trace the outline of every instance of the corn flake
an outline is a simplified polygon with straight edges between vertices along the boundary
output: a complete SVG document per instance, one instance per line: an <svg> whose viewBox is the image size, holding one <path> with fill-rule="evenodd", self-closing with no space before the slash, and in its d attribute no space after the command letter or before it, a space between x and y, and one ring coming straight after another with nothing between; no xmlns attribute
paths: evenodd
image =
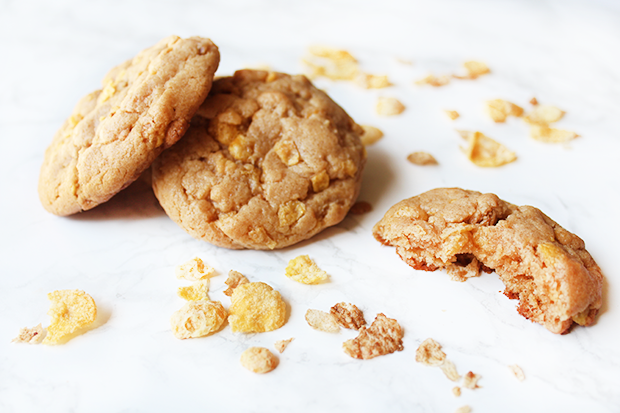
<svg viewBox="0 0 620 413"><path fill-rule="evenodd" d="M377 114L384 116L393 116L401 114L405 110L405 106L401 102L395 98L389 97L379 97L377 101L376 108Z"/></svg>
<svg viewBox="0 0 620 413"><path fill-rule="evenodd" d="M81 328L90 325L95 321L97 314L97 309L94 301L91 296L80 290L58 290L48 294L48 297L52 303L48 313L52 318L50 326L47 329L47 334L43 341L43 344L60 344L64 338Z"/></svg>
<svg viewBox="0 0 620 413"><path fill-rule="evenodd" d="M428 366L440 366L444 363L446 359L446 355L441 349L441 345L431 338L429 338L423 341L416 351L415 361L416 361Z"/></svg>
<svg viewBox="0 0 620 413"><path fill-rule="evenodd" d="M311 182L313 189L313 191L317 193L322 191L328 188L330 183L330 179L328 173L324 170L319 173L311 177Z"/></svg>
<svg viewBox="0 0 620 413"><path fill-rule="evenodd" d="M262 347L250 347L242 353L240 360L243 367L255 373L260 374L268 373L276 368L278 364L278 360L276 356L267 349Z"/></svg>
<svg viewBox="0 0 620 413"><path fill-rule="evenodd" d="M460 115L457 111L453 110L444 110L444 111L448 117L452 120L455 120L460 117Z"/></svg>
<svg viewBox="0 0 620 413"><path fill-rule="evenodd" d="M461 388L457 386L452 389L453 396L454 395L456 397L460 397L461 395Z"/></svg>
<svg viewBox="0 0 620 413"><path fill-rule="evenodd" d="M542 142L549 143L560 143L570 141L580 136L577 133L570 131L553 128L546 125L537 124L539 125L532 125L530 129L530 136L534 139Z"/></svg>
<svg viewBox="0 0 620 413"><path fill-rule="evenodd" d="M375 127L367 125L360 125L363 129L364 133L361 137L362 144L366 146L374 144L384 136L383 132L379 129Z"/></svg>
<svg viewBox="0 0 620 413"><path fill-rule="evenodd" d="M243 332L247 333L256 332L265 332L275 330L284 325L286 313L286 306L281 297L280 293L265 283L259 282L253 282L240 285L235 288L231 297L231 303L228 320L231 326L233 332Z"/></svg>
<svg viewBox="0 0 620 413"><path fill-rule="evenodd" d="M356 84L366 89L376 89L388 87L392 85L388 79L387 75L375 75L364 73L360 73L356 79Z"/></svg>
<svg viewBox="0 0 620 413"><path fill-rule="evenodd" d="M334 80L355 80L359 73L359 67L356 59L350 53L346 51L323 46L311 46L309 49L310 54L313 55L312 60L304 59L302 61L307 67L309 76L313 78L322 76Z"/></svg>
<svg viewBox="0 0 620 413"><path fill-rule="evenodd" d="M295 143L293 141L285 140L279 140L274 147L274 150L283 163L289 166L297 165L301 160L301 158Z"/></svg>
<svg viewBox="0 0 620 413"><path fill-rule="evenodd" d="M364 318L363 313L358 307L352 304L348 303L341 302L331 307L330 312L334 317L337 323L341 326L345 328L351 329L358 330L364 325L366 325L366 322Z"/></svg>
<svg viewBox="0 0 620 413"><path fill-rule="evenodd" d="M209 300L208 292L209 290L209 279L205 279L194 282L191 286L185 287L179 287L177 293L178 296L188 301L198 301Z"/></svg>
<svg viewBox="0 0 620 413"><path fill-rule="evenodd" d="M565 112L558 108L554 106L548 105L536 105L534 109L528 114L523 119L528 123L532 124L547 125L559 121L564 116Z"/></svg>
<svg viewBox="0 0 620 413"><path fill-rule="evenodd" d="M509 368L514 375L519 381L523 381L525 380L525 376L523 371L520 366L516 365L508 365Z"/></svg>
<svg viewBox="0 0 620 413"><path fill-rule="evenodd" d="M504 165L514 161L517 159L516 154L508 149L503 145L479 132L469 132L467 135L468 146L462 150L471 161L478 166L483 167L496 167Z"/></svg>
<svg viewBox="0 0 620 413"><path fill-rule="evenodd" d="M171 318L171 325L172 331L176 338L181 339L195 338L202 337L217 331L221 327L225 320L227 315L226 311L219 301L189 301L179 310L174 313Z"/></svg>
<svg viewBox="0 0 620 413"><path fill-rule="evenodd" d="M417 151L419 152L414 152L408 155L407 158L408 161L416 165L424 166L431 165L437 165L438 163L436 159L430 154L422 151Z"/></svg>
<svg viewBox="0 0 620 413"><path fill-rule="evenodd" d="M482 62L476 61L468 61L463 63L463 65L469 74L463 78L470 79L475 79L480 76L486 74L490 73L490 70L486 64Z"/></svg>
<svg viewBox="0 0 620 413"><path fill-rule="evenodd" d="M450 77L445 75L440 76L436 76L431 74L424 78L419 80L415 82L415 84L420 85L429 85L435 87L440 87L449 84L450 80Z"/></svg>
<svg viewBox="0 0 620 413"><path fill-rule="evenodd" d="M328 279L328 274L317 266L315 262L310 259L308 255L301 255L289 261L285 271L286 276L298 282L305 284L317 284Z"/></svg>
<svg viewBox="0 0 620 413"><path fill-rule="evenodd" d="M320 331L332 333L340 332L340 328L335 318L332 314L320 310L310 309L305 313L305 318L308 324L313 328Z"/></svg>
<svg viewBox="0 0 620 413"><path fill-rule="evenodd" d="M512 103L502 99L496 99L487 101L485 107L487 112L494 122L499 123L505 122L508 116L522 117L524 109Z"/></svg>
<svg viewBox="0 0 620 413"><path fill-rule="evenodd" d="M379 356L384 355L403 350L402 340L404 333L401 327L396 320L388 318L383 314L379 313L370 327L364 326L360 328L358 336L354 339L348 340L343 343L343 349L350 357L361 359L370 359Z"/></svg>
<svg viewBox="0 0 620 413"><path fill-rule="evenodd" d="M453 362L447 359L445 359L443 363L440 367L448 379L455 382L459 380L461 377L458 373L456 369L456 367Z"/></svg>
<svg viewBox="0 0 620 413"><path fill-rule="evenodd" d="M471 413L471 409L470 406L466 405L460 407L454 412L457 413Z"/></svg>
<svg viewBox="0 0 620 413"><path fill-rule="evenodd" d="M304 203L297 200L288 201L280 206L278 210L278 215L280 227L287 227L295 223L304 215L306 211L306 207Z"/></svg>
<svg viewBox="0 0 620 413"><path fill-rule="evenodd" d="M294 339L295 338L291 338L289 339L276 341L274 344L274 346L279 353L283 353L283 352Z"/></svg>
<svg viewBox="0 0 620 413"><path fill-rule="evenodd" d="M214 269L205 265L201 258L196 257L176 267L175 274L178 279L182 279L190 281L197 281L213 275L215 271Z"/></svg>
<svg viewBox="0 0 620 413"><path fill-rule="evenodd" d="M228 296L232 296L234 289L240 285L244 284L249 283L249 280L242 274L234 270L230 270L228 278L224 283L229 286L223 293Z"/></svg>
<svg viewBox="0 0 620 413"><path fill-rule="evenodd" d="M46 331L47 330L43 329L41 324L39 324L32 328L21 328L17 337L12 340L12 342L34 344L40 344L43 339L44 339Z"/></svg>
<svg viewBox="0 0 620 413"><path fill-rule="evenodd" d="M481 376L470 371L464 376L463 381L463 387L465 387L472 390L480 387L477 383L481 378Z"/></svg>

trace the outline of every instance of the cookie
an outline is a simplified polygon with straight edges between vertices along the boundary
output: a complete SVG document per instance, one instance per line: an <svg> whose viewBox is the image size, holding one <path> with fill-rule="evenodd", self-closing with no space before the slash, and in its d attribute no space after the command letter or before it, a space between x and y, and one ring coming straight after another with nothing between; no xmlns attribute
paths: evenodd
<svg viewBox="0 0 620 413"><path fill-rule="evenodd" d="M554 333L565 333L574 322L586 326L592 324L601 305L603 276L599 267L586 250L584 242L577 236L567 231L535 207L517 206L504 201L493 194L487 194L455 188L439 188L400 202L393 206L373 228L373 236L384 245L395 246L397 254L413 268L429 271L445 268L453 279L461 280L480 275L480 270L495 271L506 286L504 294L513 299L519 299L518 312L525 317L542 325Z"/></svg>
<svg viewBox="0 0 620 413"><path fill-rule="evenodd" d="M39 195L44 208L57 215L68 215L92 208L106 201L134 181L164 149L175 143L186 131L194 114L209 92L219 61L219 49L208 39L197 37L184 39L172 36L143 51L134 58L110 70L103 80L103 88L82 98L54 137L50 147L46 150L39 180Z"/></svg>
<svg viewBox="0 0 620 413"><path fill-rule="evenodd" d="M183 140L162 154L153 165L153 189L163 208L172 219L194 237L222 247L234 249L273 249L285 247L309 238L326 228L340 222L354 202L359 192L366 154L360 139L363 130L346 113L324 93L314 87L306 77L264 71L242 70L229 77L216 80L209 96L201 106Z"/></svg>

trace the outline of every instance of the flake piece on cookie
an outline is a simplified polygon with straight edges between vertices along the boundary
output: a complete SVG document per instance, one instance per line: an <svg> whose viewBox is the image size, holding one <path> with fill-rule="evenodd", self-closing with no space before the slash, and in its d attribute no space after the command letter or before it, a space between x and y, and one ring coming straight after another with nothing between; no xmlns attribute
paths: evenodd
<svg viewBox="0 0 620 413"><path fill-rule="evenodd" d="M492 119L495 123L501 123L505 122L508 116L522 117L524 109L512 103L502 99L495 99L491 100L485 102L485 108L488 114Z"/></svg>
<svg viewBox="0 0 620 413"><path fill-rule="evenodd" d="M301 255L289 261L285 271L286 276L298 282L305 284L318 284L328 279L328 274L317 266L315 262L310 259L308 255Z"/></svg>
<svg viewBox="0 0 620 413"><path fill-rule="evenodd" d="M283 353L283 352L294 339L295 338L291 338L289 339L276 341L274 344L274 346L279 353Z"/></svg>
<svg viewBox="0 0 620 413"><path fill-rule="evenodd" d="M549 143L560 143L570 141L580 136L577 133L570 131L553 128L543 124L535 124L530 126L530 136L534 139L542 142Z"/></svg>
<svg viewBox="0 0 620 413"><path fill-rule="evenodd" d="M231 305L229 309L228 321L230 324L233 332L255 333L276 330L285 324L286 307L284 302L281 297L280 293L265 283L259 282L251 282L253 283L241 284L235 288L231 297Z"/></svg>
<svg viewBox="0 0 620 413"><path fill-rule="evenodd" d="M487 194L455 188L439 188L400 202L392 207L373 228L373 236L384 245L395 246L399 256L414 269L430 271L446 268L470 267L471 272L483 269L494 270L506 287L504 294L511 299L519 299L518 313L557 334L567 332L572 324L591 325L601 305L603 276L599 267L586 250L583 240L567 231L536 208L528 206L517 206L504 201L493 194Z"/></svg>
<svg viewBox="0 0 620 413"><path fill-rule="evenodd" d="M313 328L320 331L332 333L340 332L340 328L334 316L330 313L325 312L320 310L312 309L308 309L305 315L305 318L308 324Z"/></svg>
<svg viewBox="0 0 620 413"><path fill-rule="evenodd" d="M417 165L424 166L433 165L437 165L438 163L436 159L430 153L421 151L417 151L412 153L407 156L407 160L411 163Z"/></svg>
<svg viewBox="0 0 620 413"><path fill-rule="evenodd" d="M361 125L364 131L363 135L361 136L361 140L362 144L367 146L375 143L381 139L384 135L382 131L375 127L367 125Z"/></svg>
<svg viewBox="0 0 620 413"><path fill-rule="evenodd" d="M234 289L240 285L249 283L249 280L242 274L234 270L230 270L228 277L225 283L228 287L223 293L228 296L232 296Z"/></svg>
<svg viewBox="0 0 620 413"><path fill-rule="evenodd" d="M393 116L401 114L405 109L405 107L398 99L390 97L379 97L377 101L375 109L377 114L384 116Z"/></svg>
<svg viewBox="0 0 620 413"><path fill-rule="evenodd" d="M360 73L355 80L356 84L366 89L375 89L388 87L392 85L388 79L388 75L375 75L364 73Z"/></svg>
<svg viewBox="0 0 620 413"><path fill-rule="evenodd" d="M415 84L420 85L429 85L435 87L439 87L447 85L450 81L450 77L444 75L440 76L436 76L431 74L424 78L419 80L415 82Z"/></svg>
<svg viewBox="0 0 620 413"><path fill-rule="evenodd" d="M42 343L45 344L60 344L66 337L82 328L91 324L95 321L97 314L97 308L94 301L91 296L80 290L58 290L48 294L48 297L52 303L48 312L51 317L51 323L47 329L47 334Z"/></svg>
<svg viewBox="0 0 620 413"><path fill-rule="evenodd" d="M517 379L517 380L522 381L526 380L525 379L525 376L523 371L520 366L516 365L510 365L508 366L510 370Z"/></svg>
<svg viewBox="0 0 620 413"><path fill-rule="evenodd" d="M480 132L469 132L466 138L468 145L462 150L470 160L474 164L481 167L498 167L512 162L517 159L516 154L498 142L486 136Z"/></svg>
<svg viewBox="0 0 620 413"><path fill-rule="evenodd" d="M294 224L301 218L302 218L306 211L306 207L304 203L294 200L296 201L289 201L281 205L278 212L279 223L281 227L286 227Z"/></svg>
<svg viewBox="0 0 620 413"><path fill-rule="evenodd" d="M451 120L455 120L460 117L460 115L457 111L453 110L444 110L444 112Z"/></svg>
<svg viewBox="0 0 620 413"><path fill-rule="evenodd" d="M17 337L12 340L12 342L34 344L40 344L45 337L46 331L41 324L39 324L32 328L21 328Z"/></svg>
<svg viewBox="0 0 620 413"><path fill-rule="evenodd" d="M481 387L477 384L481 377L481 376L470 371L463 376L463 387L470 389L475 389Z"/></svg>
<svg viewBox="0 0 620 413"><path fill-rule="evenodd" d="M204 279L213 275L215 271L211 266L205 266L204 262L199 258L197 257L190 260L185 263L180 265L175 268L175 274L177 279L181 279L191 281L196 281Z"/></svg>
<svg viewBox="0 0 620 413"><path fill-rule="evenodd" d="M181 339L196 338L206 336L219 330L225 320L227 315L226 311L219 301L212 301L204 300L202 301L189 301L179 310L174 313L171 318L171 325L172 331L176 338Z"/></svg>
<svg viewBox="0 0 620 413"><path fill-rule="evenodd" d="M388 318L383 314L379 313L369 328L366 326L360 327L359 334L355 339L348 340L343 343L343 349L350 357L361 359L370 359L379 356L384 355L403 350L402 340L404 333L401 327L396 320Z"/></svg>
<svg viewBox="0 0 620 413"><path fill-rule="evenodd" d="M325 170L324 170L319 173L315 175L311 178L311 180L313 191L317 193L322 191L328 188L330 183L330 179L329 176Z"/></svg>
<svg viewBox="0 0 620 413"><path fill-rule="evenodd" d="M416 355L415 357L416 361L428 366L441 366L446 359L446 355L441 349L441 345L431 338L429 338L423 341L416 351Z"/></svg>
<svg viewBox="0 0 620 413"><path fill-rule="evenodd" d="M330 308L330 312L334 317L337 323L341 326L345 328L351 329L358 330L364 325L366 325L366 322L364 318L363 313L358 307L354 305L349 303L342 302L335 305Z"/></svg>
<svg viewBox="0 0 620 413"><path fill-rule="evenodd" d="M198 301L209 300L208 292L209 290L209 279L205 279L194 282L191 286L183 287L179 287L177 293L178 296L188 301Z"/></svg>
<svg viewBox="0 0 620 413"><path fill-rule="evenodd" d="M372 211L372 205L369 203L365 201L357 201L351 208L349 212L351 214L356 215L360 215L368 213Z"/></svg>
<svg viewBox="0 0 620 413"><path fill-rule="evenodd" d="M282 162L289 166L297 165L301 160L299 152L294 142L287 140L281 140L274 146L274 150Z"/></svg>
<svg viewBox="0 0 620 413"><path fill-rule="evenodd" d="M268 373L276 368L278 364L278 360L276 356L267 349L262 347L250 347L242 353L240 360L243 367L255 373L260 374Z"/></svg>
<svg viewBox="0 0 620 413"><path fill-rule="evenodd" d="M548 105L536 105L534 109L524 117L524 121L530 124L537 125L547 125L559 121L564 116L565 112L558 108L554 106Z"/></svg>

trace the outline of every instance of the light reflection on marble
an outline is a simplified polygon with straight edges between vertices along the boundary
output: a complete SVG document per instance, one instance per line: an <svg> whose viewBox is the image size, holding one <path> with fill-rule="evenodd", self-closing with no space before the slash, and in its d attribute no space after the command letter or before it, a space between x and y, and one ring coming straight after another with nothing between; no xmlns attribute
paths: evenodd
<svg viewBox="0 0 620 413"><path fill-rule="evenodd" d="M0 412L233 411L404 411L449 412L467 404L476 412L562 411L567 412L616 412L620 403L620 320L617 255L620 247L617 211L620 200L620 75L620 7L615 1L408 1L222 2L80 2L71 0L55 3L36 0L0 2L0 119L2 200L0 302ZM277 71L298 72L305 47L316 43L344 47L358 57L363 70L389 76L395 87L366 91L348 83L316 81L360 123L378 126L386 135L369 149L361 198L374 206L369 214L350 217L312 239L279 251L229 251L192 239L168 219L145 182L139 181L105 205L74 217L58 218L43 211L35 190L44 149L79 97L98 87L105 71L171 33L211 37L220 48L222 76L247 65L268 64ZM499 293L504 287L494 273L463 283L451 282L445 272L427 273L413 270L398 259L393 249L380 246L371 236L372 226L394 202L441 185L493 192L512 203L536 205L566 228L580 235L606 275L603 307L596 325L559 337L517 315L515 303ZM224 281L231 268L279 289L290 308L289 321L282 329L262 334L233 334L229 327L207 338L179 341L170 333L169 316L184 304L175 291L182 283L173 276L175 266L197 255L218 270L209 295L228 306ZM353 360L343 353L341 343L356 333L322 334L305 325L304 314L309 307L325 310L341 300L357 304L370 322L379 311L398 320L405 330L404 351L367 361ZM99 308L97 327L57 348L9 343L21 327L49 323L47 291L80 288L94 296ZM577 131L582 137L568 144L548 145L532 140L520 119L494 125L481 110L484 99L503 98L526 107L533 96L568 112L558 127ZM453 129L480 130L517 152L518 162L496 169L480 169L469 163L458 148L463 142ZM455 398L442 371L415 363L415 349L427 336L439 341L461 375L470 370L481 375L480 388ZM274 372L260 376L245 371L239 364L240 353L249 346L273 347L274 341L294 337ZM412 82L430 73L450 73L468 58L486 61L494 73L474 81L454 81L444 88L416 87ZM287 260L307 253L331 276L330 283L307 287L283 277ZM397 96L408 108L400 117L381 118L373 113L377 96ZM406 153L427 150L440 161L437 167L417 167L406 162ZM527 379L519 383L507 368L514 363L522 367ZM458 110L462 117L451 122L442 110Z"/></svg>

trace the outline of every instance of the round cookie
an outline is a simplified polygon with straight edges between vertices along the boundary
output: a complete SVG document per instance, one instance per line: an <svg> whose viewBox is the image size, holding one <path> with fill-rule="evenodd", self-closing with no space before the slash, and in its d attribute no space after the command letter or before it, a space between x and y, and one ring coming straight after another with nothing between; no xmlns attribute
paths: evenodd
<svg viewBox="0 0 620 413"><path fill-rule="evenodd" d="M39 195L44 208L57 215L68 215L92 208L106 201L136 179L164 149L175 143L186 131L194 114L209 92L219 61L219 49L208 39L197 37L182 39L176 36L170 36L140 53L134 58L112 69L103 79L103 88L82 98L55 136L46 152L39 179Z"/></svg>
<svg viewBox="0 0 620 413"><path fill-rule="evenodd" d="M360 139L363 130L335 103L324 93L313 86L307 78L266 71L241 70L229 77L216 80L209 96L199 109L184 139L161 155L153 164L153 187L156 195L168 215L191 235L216 245L234 249L272 249L285 247L309 238L326 228L340 222L353 204L359 192L366 154Z"/></svg>

